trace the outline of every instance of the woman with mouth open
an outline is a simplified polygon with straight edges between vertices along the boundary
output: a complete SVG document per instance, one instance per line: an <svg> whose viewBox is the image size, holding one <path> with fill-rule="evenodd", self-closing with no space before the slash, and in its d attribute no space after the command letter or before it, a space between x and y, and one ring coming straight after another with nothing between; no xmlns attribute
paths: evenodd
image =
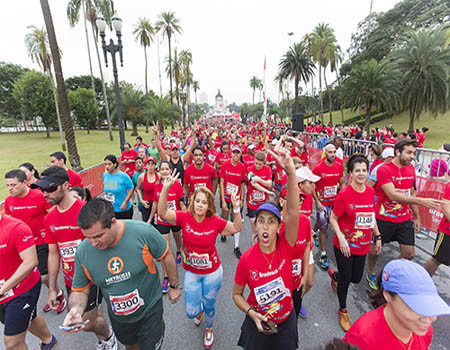
<svg viewBox="0 0 450 350"><path fill-rule="evenodd" d="M279 236L279 232L282 226L282 218L277 205L267 202L261 205L255 212L256 218L255 229L258 241L242 255L237 267L233 292L233 299L238 308L245 312L246 316L242 326L238 345L247 350L260 349L296 349L298 340L296 316L293 310L292 286L293 282L292 263L297 237L300 207L299 202L299 193L294 164L287 149L283 148L278 144L273 151L269 151L274 158L287 174L287 181L286 212L284 216L285 231L283 236ZM244 297L244 289L247 284L250 292L246 301Z"/></svg>

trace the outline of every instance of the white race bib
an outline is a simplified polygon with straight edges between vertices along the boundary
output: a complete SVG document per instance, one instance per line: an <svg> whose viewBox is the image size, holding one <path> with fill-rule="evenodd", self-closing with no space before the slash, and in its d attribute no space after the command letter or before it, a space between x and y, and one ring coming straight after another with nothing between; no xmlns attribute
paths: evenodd
<svg viewBox="0 0 450 350"><path fill-rule="evenodd" d="M302 267L302 259L296 259L292 260L292 274L294 277L299 276L301 275Z"/></svg>
<svg viewBox="0 0 450 350"><path fill-rule="evenodd" d="M226 188L226 193L230 195L237 195L239 188L239 187L233 184L228 182Z"/></svg>
<svg viewBox="0 0 450 350"><path fill-rule="evenodd" d="M124 316L132 314L137 311L140 307L144 305L144 299L140 298L139 293L137 289L129 293L124 295L114 296L110 296L110 301L112 310L114 314L120 316Z"/></svg>
<svg viewBox="0 0 450 350"><path fill-rule="evenodd" d="M194 189L195 191L200 188L205 187L206 187L206 183L196 183L198 184L194 184Z"/></svg>
<svg viewBox="0 0 450 350"><path fill-rule="evenodd" d="M72 241L59 243L58 242L58 246L61 258L63 262L67 262L67 263L75 261L74 260L76 251L78 246L82 241L81 239L80 239Z"/></svg>
<svg viewBox="0 0 450 350"><path fill-rule="evenodd" d="M171 200L173 201L167 201L167 209L169 210L176 211L176 204L175 200Z"/></svg>
<svg viewBox="0 0 450 350"><path fill-rule="evenodd" d="M375 222L375 213L373 212L366 212L364 213L356 213L355 229L373 229Z"/></svg>
<svg viewBox="0 0 450 350"><path fill-rule="evenodd" d="M270 304L276 301L280 301L285 297L290 295L289 290L285 286L283 281L281 277L280 277L267 283L262 286L258 287L254 289L255 296L259 306L262 306Z"/></svg>
<svg viewBox="0 0 450 350"><path fill-rule="evenodd" d="M333 185L335 186L325 186L323 191L324 195L324 198L332 198L336 196L337 194L337 185Z"/></svg>
<svg viewBox="0 0 450 350"><path fill-rule="evenodd" d="M265 199L265 193L261 191L254 191L252 194L252 196L253 200L258 202L259 201L264 201Z"/></svg>
<svg viewBox="0 0 450 350"><path fill-rule="evenodd" d="M207 269L212 267L212 263L210 260L209 254L208 253L200 254L194 253L190 253L189 256L189 261L191 265L195 268L202 269Z"/></svg>
<svg viewBox="0 0 450 350"><path fill-rule="evenodd" d="M11 289L3 295L4 296L0 298L0 301L4 300L13 296L14 296L14 294L13 289ZM0 288L4 285L6 281L4 280L0 280Z"/></svg>
<svg viewBox="0 0 450 350"><path fill-rule="evenodd" d="M112 204L116 203L115 202L115 195L112 193L105 192L104 195L104 199L108 201Z"/></svg>

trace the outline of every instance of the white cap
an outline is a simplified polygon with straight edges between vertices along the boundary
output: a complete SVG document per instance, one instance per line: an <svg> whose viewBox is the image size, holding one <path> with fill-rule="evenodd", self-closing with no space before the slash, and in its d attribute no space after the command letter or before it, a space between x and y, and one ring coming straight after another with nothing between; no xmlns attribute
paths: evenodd
<svg viewBox="0 0 450 350"><path fill-rule="evenodd" d="M307 180L314 183L320 180L320 177L316 175L314 175L310 169L308 167L304 166L298 169L297 169L295 175L296 173L297 182L299 182L299 183L304 181Z"/></svg>
<svg viewBox="0 0 450 350"><path fill-rule="evenodd" d="M276 146L278 144L278 140L277 139L273 139L271 143L272 146Z"/></svg>
<svg viewBox="0 0 450 350"><path fill-rule="evenodd" d="M395 156L394 153L394 148L390 147L387 147L383 150L382 155L382 159L385 159L389 157L393 157Z"/></svg>
<svg viewBox="0 0 450 350"><path fill-rule="evenodd" d="M255 147L255 145L254 144L250 144L248 147L248 149L254 149Z"/></svg>

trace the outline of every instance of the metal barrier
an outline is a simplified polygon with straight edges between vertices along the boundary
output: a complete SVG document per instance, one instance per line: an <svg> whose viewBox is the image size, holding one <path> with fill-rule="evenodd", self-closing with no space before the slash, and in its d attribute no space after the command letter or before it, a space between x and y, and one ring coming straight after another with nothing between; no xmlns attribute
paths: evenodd
<svg viewBox="0 0 450 350"><path fill-rule="evenodd" d="M429 149L417 148L416 155L414 163L417 174L422 177L432 179L437 181L448 182L450 173L450 152Z"/></svg>

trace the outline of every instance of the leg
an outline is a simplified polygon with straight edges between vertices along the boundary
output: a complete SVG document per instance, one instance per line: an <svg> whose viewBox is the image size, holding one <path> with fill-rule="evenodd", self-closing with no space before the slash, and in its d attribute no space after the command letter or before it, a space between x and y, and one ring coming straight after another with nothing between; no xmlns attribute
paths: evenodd
<svg viewBox="0 0 450 350"><path fill-rule="evenodd" d="M415 255L414 246L400 244L400 253L398 257L396 258L400 259L405 258L403 259L411 260L413 259Z"/></svg>
<svg viewBox="0 0 450 350"><path fill-rule="evenodd" d="M327 234L326 230L322 230L322 228L319 232L319 246L322 253L325 252L326 252L326 246Z"/></svg>
<svg viewBox="0 0 450 350"><path fill-rule="evenodd" d="M138 344L134 344L136 345L126 346L126 350L139 350L139 348Z"/></svg>
<svg viewBox="0 0 450 350"><path fill-rule="evenodd" d="M218 270L210 274L206 275L202 282L202 294L203 304L205 312L205 326L208 328L212 327L216 310L215 306L218 294L220 290L222 284L223 274L223 269L221 265Z"/></svg>
<svg viewBox="0 0 450 350"><path fill-rule="evenodd" d="M360 282L364 273L364 269L366 257L366 255L352 255L352 267L351 282L355 284L361 283Z"/></svg>
<svg viewBox="0 0 450 350"><path fill-rule="evenodd" d="M181 251L182 243L182 233L180 229L176 230L178 231L172 231L172 232L176 245L177 252L179 252Z"/></svg>
<svg viewBox="0 0 450 350"><path fill-rule="evenodd" d="M10 336L5 335L4 338L4 342L6 350L27 350L28 348L25 342L26 332L26 331L16 335Z"/></svg>
<svg viewBox="0 0 450 350"><path fill-rule="evenodd" d="M42 316L38 314L31 322L29 328L30 333L31 333L37 337L45 344L49 344L52 340L52 335L49 330L45 321L45 320Z"/></svg>
<svg viewBox="0 0 450 350"><path fill-rule="evenodd" d="M164 278L168 278L168 274L165 268L165 265L163 264L161 264L163 272L163 274ZM170 235L168 234L162 234L162 235L167 242L168 245L170 245Z"/></svg>
<svg viewBox="0 0 450 350"><path fill-rule="evenodd" d="M434 257L430 257L426 263L425 263L424 267L430 275L431 276L433 276L438 268L440 264L438 260L437 261Z"/></svg>
<svg viewBox="0 0 450 350"><path fill-rule="evenodd" d="M353 256L346 258L338 248L334 247L333 246L336 259L338 271L338 277L337 294L338 296L340 309L342 310L346 309L346 300L348 292L348 288L351 281L352 273L352 260Z"/></svg>
<svg viewBox="0 0 450 350"><path fill-rule="evenodd" d="M375 254L375 250L376 244L374 243L372 243L370 251L368 257L368 271L370 275L375 274L375 267L378 259L378 255Z"/></svg>
<svg viewBox="0 0 450 350"><path fill-rule="evenodd" d="M184 282L185 308L186 314L188 318L193 319L203 311L202 298L202 281L203 275L195 274L189 271L185 271Z"/></svg>
<svg viewBox="0 0 450 350"><path fill-rule="evenodd" d="M429 273L432 277L434 275L440 264L450 266L450 236L442 232L438 232L436 238L432 256L425 264L425 268Z"/></svg>
<svg viewBox="0 0 450 350"><path fill-rule="evenodd" d="M251 228L252 238L252 243L255 243L257 241L256 230L255 218L254 217L250 217L249 219Z"/></svg>

